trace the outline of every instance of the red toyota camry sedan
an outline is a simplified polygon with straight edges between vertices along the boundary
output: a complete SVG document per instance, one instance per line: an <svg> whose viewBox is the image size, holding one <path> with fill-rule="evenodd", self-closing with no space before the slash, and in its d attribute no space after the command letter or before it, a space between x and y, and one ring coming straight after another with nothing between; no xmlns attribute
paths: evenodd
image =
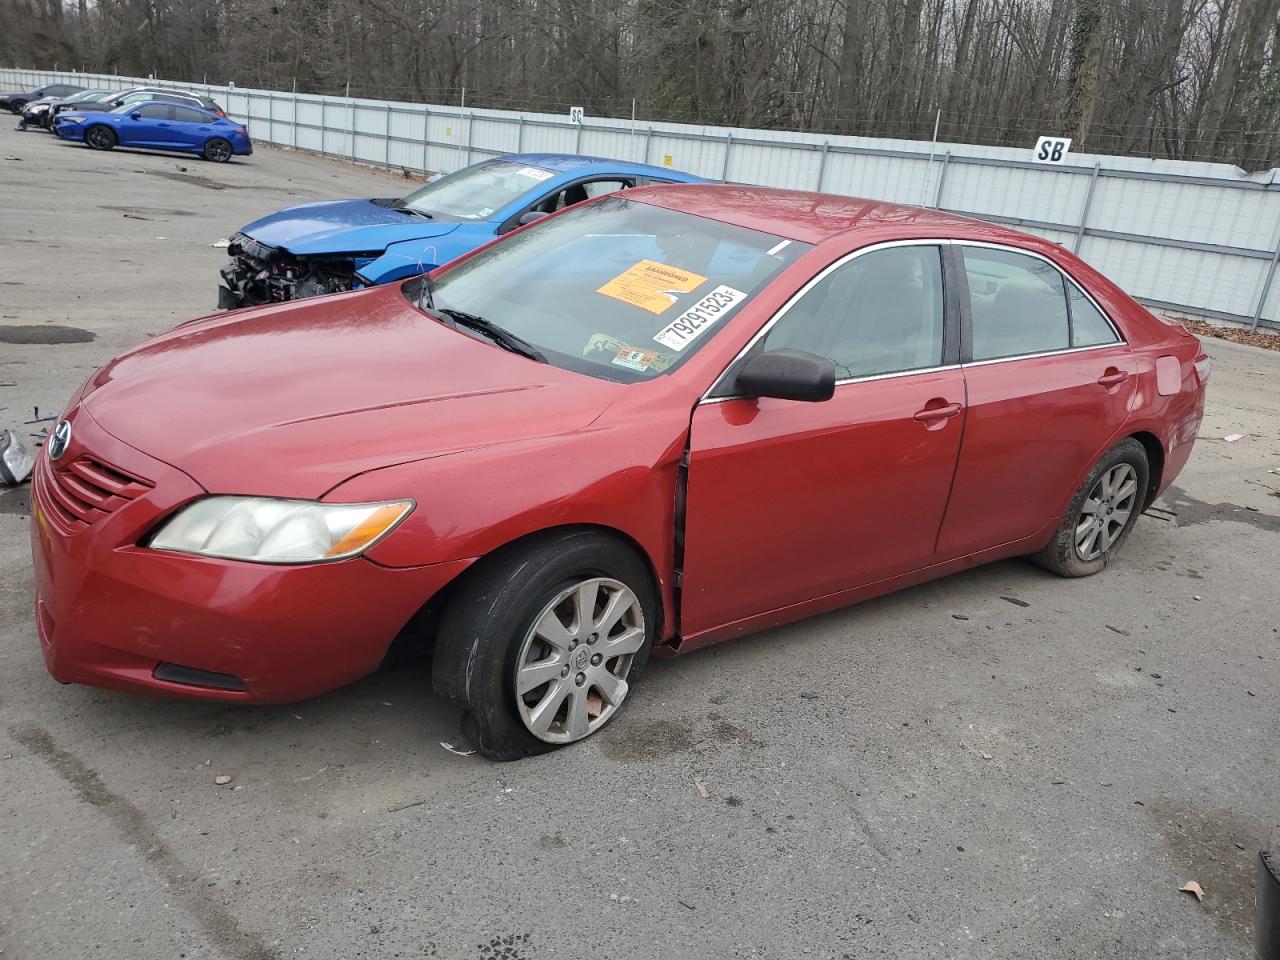
<svg viewBox="0 0 1280 960"><path fill-rule="evenodd" d="M1209 363L1194 336L1152 315L1085 263L1048 241L939 212L816 194L701 184L638 189L576 205L406 284L224 314L183 324L99 369L71 400L36 469L32 529L40 642L54 678L122 690L256 703L308 698L376 670L396 640L433 640L433 686L465 707L468 732L486 756L509 759L579 740L608 724L626 700L650 654L674 655L1004 557L1027 556L1064 577L1091 575L1107 567L1143 510L1186 464L1201 418Z"/></svg>

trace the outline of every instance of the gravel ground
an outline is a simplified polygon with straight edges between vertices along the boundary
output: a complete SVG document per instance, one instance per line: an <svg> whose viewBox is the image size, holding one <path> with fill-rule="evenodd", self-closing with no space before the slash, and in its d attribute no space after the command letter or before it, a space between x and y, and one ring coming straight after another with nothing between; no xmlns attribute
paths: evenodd
<svg viewBox="0 0 1280 960"><path fill-rule="evenodd" d="M1215 339L1208 414L1191 465L1104 575L1070 583L1022 562L1004 562L672 661L655 662L622 719L584 745L526 762L498 766L442 748L459 740L457 711L431 694L421 665L385 672L323 698L276 709L158 702L54 683L42 668L33 624L25 490L0 496L0 954L20 958L623 958L802 957L864 958L1249 957L1253 867L1259 846L1280 843L1277 689L1280 684L1280 498L1280 355ZM0 424L55 410L93 366L155 332L211 309L221 252L209 246L255 216L303 199L403 192L403 181L348 165L271 150L228 166L122 150L105 155L5 128L0 138L5 213L0 270ZM1191 879L1207 892L1202 904L1178 888Z"/></svg>

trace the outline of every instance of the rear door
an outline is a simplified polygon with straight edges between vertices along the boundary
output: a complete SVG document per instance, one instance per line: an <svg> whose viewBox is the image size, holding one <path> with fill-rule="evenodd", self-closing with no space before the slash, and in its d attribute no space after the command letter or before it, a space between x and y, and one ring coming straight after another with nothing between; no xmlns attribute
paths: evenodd
<svg viewBox="0 0 1280 960"><path fill-rule="evenodd" d="M958 300L946 298L939 244L908 242L860 251L826 269L787 304L747 353L789 347L829 357L836 365L838 381L833 399L818 403L711 396L695 407L690 435L681 609L682 635L686 638L769 611L894 576L932 563L958 453L964 418L964 381L958 366Z"/></svg>
<svg viewBox="0 0 1280 960"><path fill-rule="evenodd" d="M945 559L1031 537L1052 526L1088 467L1114 440L1125 422L1136 369L1130 349L1107 317L1084 291L1044 256L993 245L955 243L952 264L965 304L962 352L968 407L963 448L939 545L940 557Z"/></svg>
<svg viewBox="0 0 1280 960"><path fill-rule="evenodd" d="M173 108L172 130L175 143L186 148L196 150L203 149L204 143L212 135L212 117L204 111L176 104Z"/></svg>

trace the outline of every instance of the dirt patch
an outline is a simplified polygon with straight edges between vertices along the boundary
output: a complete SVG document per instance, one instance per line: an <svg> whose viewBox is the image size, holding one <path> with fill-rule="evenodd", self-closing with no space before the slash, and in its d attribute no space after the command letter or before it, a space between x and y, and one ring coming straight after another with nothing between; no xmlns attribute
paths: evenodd
<svg viewBox="0 0 1280 960"><path fill-rule="evenodd" d="M1145 810L1151 817L1168 851L1177 882L1171 890L1192 879L1204 889L1203 910L1218 924L1239 940L1250 942L1254 907L1253 891L1258 849L1265 843L1267 828L1242 818L1234 812L1225 810L1188 810L1166 800L1147 803Z"/></svg>
<svg viewBox="0 0 1280 960"><path fill-rule="evenodd" d="M14 515L22 517L30 516L30 487L28 483L20 486L0 492L0 515Z"/></svg>
<svg viewBox="0 0 1280 960"><path fill-rule="evenodd" d="M1177 486L1170 486L1160 500L1175 514L1177 526L1196 525L1218 520L1243 523L1266 532L1280 532L1280 517L1253 510L1228 502L1209 503L1191 496Z"/></svg>
<svg viewBox="0 0 1280 960"><path fill-rule="evenodd" d="M81 328L51 324L49 325L0 325L0 342L13 344L44 345L93 342L96 338L95 334Z"/></svg>
<svg viewBox="0 0 1280 960"><path fill-rule="evenodd" d="M157 208L116 205L99 205L99 209L119 212L144 217L194 216L198 212L189 210L173 208Z"/></svg>

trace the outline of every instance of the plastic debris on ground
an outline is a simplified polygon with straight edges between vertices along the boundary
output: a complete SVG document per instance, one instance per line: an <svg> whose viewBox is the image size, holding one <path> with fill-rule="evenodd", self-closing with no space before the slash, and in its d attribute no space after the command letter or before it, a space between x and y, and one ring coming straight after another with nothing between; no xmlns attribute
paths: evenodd
<svg viewBox="0 0 1280 960"><path fill-rule="evenodd" d="M13 430L5 429L0 434L0 486L17 486L29 480L36 459L30 449Z"/></svg>

